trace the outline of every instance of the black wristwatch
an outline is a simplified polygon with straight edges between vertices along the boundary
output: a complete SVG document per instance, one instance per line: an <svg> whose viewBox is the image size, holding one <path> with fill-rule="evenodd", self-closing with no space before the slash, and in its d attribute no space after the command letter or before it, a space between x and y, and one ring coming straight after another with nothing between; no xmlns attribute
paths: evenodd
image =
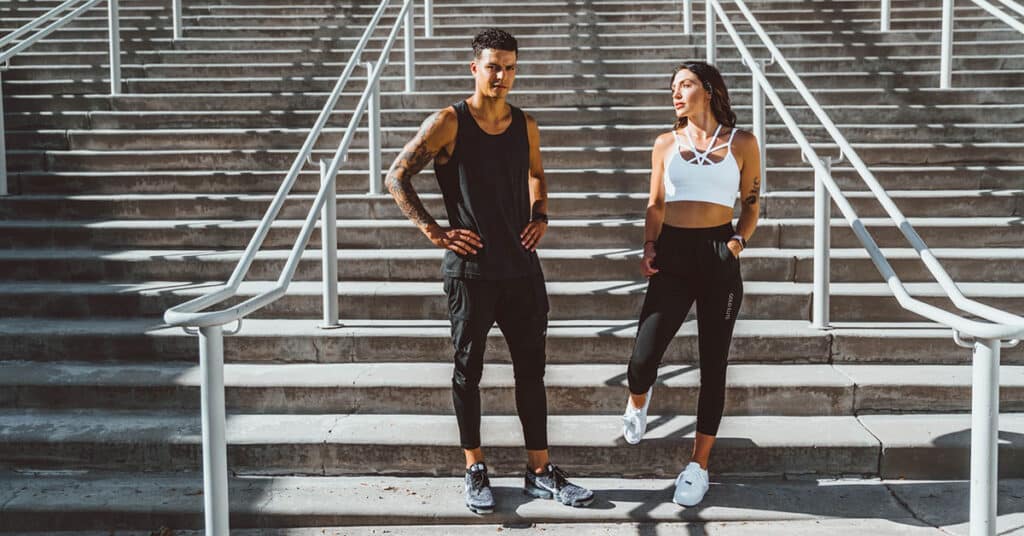
<svg viewBox="0 0 1024 536"><path fill-rule="evenodd" d="M532 222L539 221L548 224L548 218L547 214L539 212L533 214L533 216L531 220Z"/></svg>
<svg viewBox="0 0 1024 536"><path fill-rule="evenodd" d="M730 239L731 240L729 241L734 240L738 241L741 247L741 250L746 248L747 246L746 239L741 235L737 233L733 235Z"/></svg>

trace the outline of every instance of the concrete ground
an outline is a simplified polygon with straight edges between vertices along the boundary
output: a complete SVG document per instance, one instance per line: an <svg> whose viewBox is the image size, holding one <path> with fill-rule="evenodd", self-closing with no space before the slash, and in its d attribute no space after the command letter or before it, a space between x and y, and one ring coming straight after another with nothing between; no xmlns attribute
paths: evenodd
<svg viewBox="0 0 1024 536"><path fill-rule="evenodd" d="M328 477L248 477L232 479L232 533L247 536L380 535L450 535L511 534L639 536L672 535L756 535L968 534L968 482L859 479L716 479L702 506L684 509L671 503L672 480L589 478L576 481L597 491L597 500L590 508L576 509L522 496L518 478L492 478L498 507L494 514L480 517L467 511L461 503L461 480L446 478ZM18 486L0 510L1 534L156 536L199 536L202 523L201 480L173 475L143 480L77 477L76 483L51 477L31 478L21 475L0 482ZM1001 480L999 487L999 515L996 535L1024 535L1024 480ZM32 532L32 517L51 526L83 531ZM95 530L119 526L142 527L141 531ZM9 524L17 517L21 519L21 527Z"/></svg>

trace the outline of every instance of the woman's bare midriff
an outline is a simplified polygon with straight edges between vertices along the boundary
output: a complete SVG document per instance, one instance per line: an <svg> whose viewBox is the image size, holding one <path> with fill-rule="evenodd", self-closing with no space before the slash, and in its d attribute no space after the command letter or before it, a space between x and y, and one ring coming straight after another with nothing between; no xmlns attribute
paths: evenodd
<svg viewBox="0 0 1024 536"><path fill-rule="evenodd" d="M734 210L718 204L696 201L676 201L666 203L664 214L663 224L674 227L687 228L702 228L715 227L732 222Z"/></svg>

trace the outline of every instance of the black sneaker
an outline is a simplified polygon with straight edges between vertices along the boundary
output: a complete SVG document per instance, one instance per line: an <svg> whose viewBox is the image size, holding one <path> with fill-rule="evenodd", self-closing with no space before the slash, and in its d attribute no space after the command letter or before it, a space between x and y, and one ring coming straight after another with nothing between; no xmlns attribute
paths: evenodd
<svg viewBox="0 0 1024 536"><path fill-rule="evenodd" d="M565 505L576 507L586 507L593 501L594 495L592 491L568 482L566 473L550 463L545 466L545 473L535 474L531 469L527 468L524 487L524 493L539 498L553 499Z"/></svg>
<svg viewBox="0 0 1024 536"><path fill-rule="evenodd" d="M485 464L480 461L466 470L464 487L465 489L465 502L467 507L473 512L479 514L488 514L492 513L495 505Z"/></svg>

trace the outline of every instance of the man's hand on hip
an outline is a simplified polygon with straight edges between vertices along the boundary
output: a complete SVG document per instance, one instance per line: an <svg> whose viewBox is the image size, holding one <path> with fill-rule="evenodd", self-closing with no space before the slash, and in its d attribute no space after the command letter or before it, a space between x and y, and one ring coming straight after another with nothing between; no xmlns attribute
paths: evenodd
<svg viewBox="0 0 1024 536"><path fill-rule="evenodd" d="M481 238L471 230L465 229L443 228L437 225L427 227L424 231L430 241L438 247L450 250L461 255L477 254L478 249L483 248Z"/></svg>
<svg viewBox="0 0 1024 536"><path fill-rule="evenodd" d="M537 245L546 232L547 226L546 222L539 220L535 220L530 222L522 232L520 236L523 247L531 251L535 251Z"/></svg>

